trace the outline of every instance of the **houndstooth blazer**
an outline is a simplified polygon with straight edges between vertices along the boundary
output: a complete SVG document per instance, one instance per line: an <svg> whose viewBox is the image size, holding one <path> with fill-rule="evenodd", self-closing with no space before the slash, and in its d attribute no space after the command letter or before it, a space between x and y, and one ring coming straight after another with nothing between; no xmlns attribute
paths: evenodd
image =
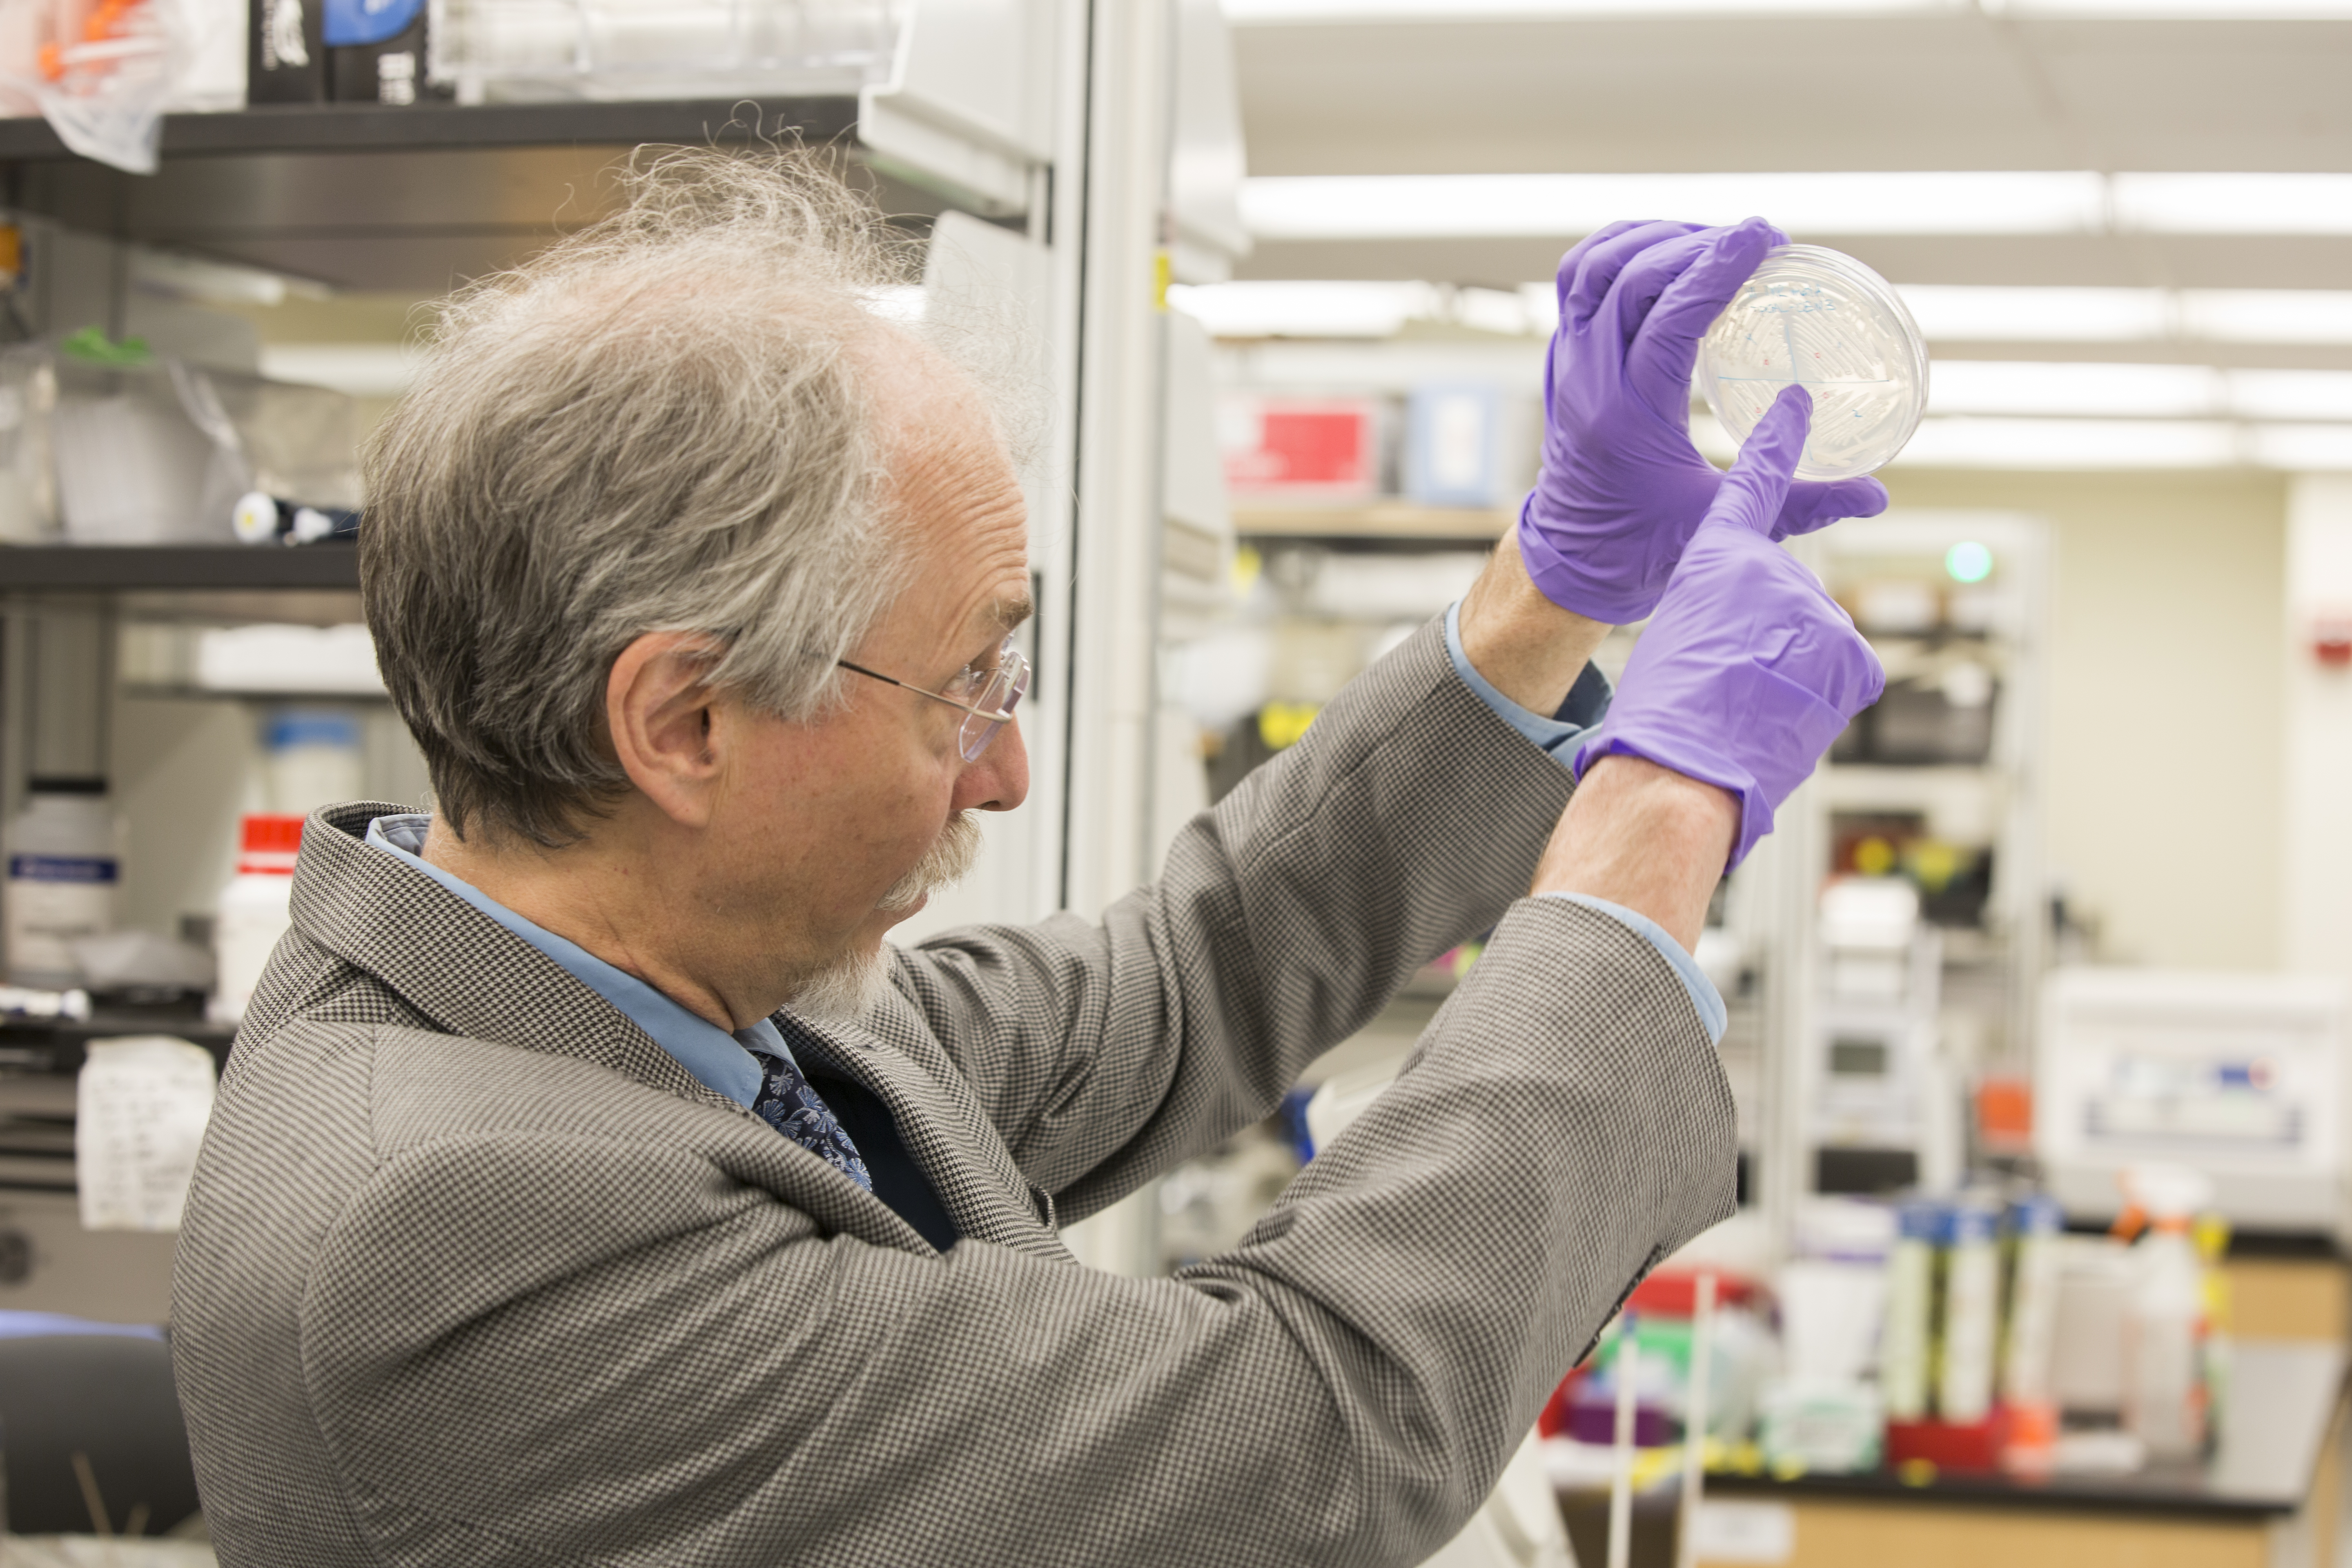
<svg viewBox="0 0 2352 1568"><path fill-rule="evenodd" d="M823 1053L885 1100L966 1239L942 1255L850 1179L699 1083L587 986L435 882L360 841L379 804L329 807L306 823L292 916L225 1077L179 1241L174 1355L205 1504L224 1564L318 1568L381 1564L1246 1565L1411 1564L1461 1529L1554 1385L1649 1265L1732 1207L1733 1108L1706 1032L1670 964L1623 923L1564 900L1517 899L1570 791L1568 776L1461 684L1433 624L1349 688L1300 741L1184 831L1160 880L1088 921L967 929L896 954L894 994L859 1026L820 1029ZM1267 1112L1307 1062L1360 1026L1423 961L1499 921L1487 952L1430 1026L1397 1084L1312 1163L1239 1247L1167 1279L1117 1277L1077 1267L1055 1232Z"/></svg>

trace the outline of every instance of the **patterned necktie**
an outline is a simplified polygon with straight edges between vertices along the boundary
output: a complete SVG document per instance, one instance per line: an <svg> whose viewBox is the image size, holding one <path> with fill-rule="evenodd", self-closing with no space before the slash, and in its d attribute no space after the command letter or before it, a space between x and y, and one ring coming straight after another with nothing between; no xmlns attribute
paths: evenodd
<svg viewBox="0 0 2352 1568"><path fill-rule="evenodd" d="M751 1110L777 1131L820 1157L870 1192L874 1184L850 1136L793 1063L784 1058L756 1050L751 1053L761 1065L764 1079Z"/></svg>

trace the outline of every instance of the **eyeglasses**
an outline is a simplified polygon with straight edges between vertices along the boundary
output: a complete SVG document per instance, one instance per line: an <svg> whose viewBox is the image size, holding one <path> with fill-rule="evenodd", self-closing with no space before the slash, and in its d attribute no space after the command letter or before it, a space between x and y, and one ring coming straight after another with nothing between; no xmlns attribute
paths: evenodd
<svg viewBox="0 0 2352 1568"><path fill-rule="evenodd" d="M994 663L989 666L966 665L942 691L932 691L842 658L835 661L840 668L961 710L968 715L959 731L959 751L966 763L977 761L1013 716L1013 710L1029 687L1033 667L1017 647L1015 637L1008 634L997 650Z"/></svg>

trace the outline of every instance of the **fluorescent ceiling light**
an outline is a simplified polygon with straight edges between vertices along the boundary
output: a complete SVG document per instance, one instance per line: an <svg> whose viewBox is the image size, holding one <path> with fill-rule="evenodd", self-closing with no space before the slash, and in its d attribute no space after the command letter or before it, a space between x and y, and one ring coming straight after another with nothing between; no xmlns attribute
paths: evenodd
<svg viewBox="0 0 2352 1568"><path fill-rule="evenodd" d="M2036 415L2184 417L2212 416L2223 411L2224 385L2221 374L2207 365L1939 361L1931 366L1928 409L1931 415Z"/></svg>
<svg viewBox="0 0 2352 1568"><path fill-rule="evenodd" d="M1394 335L1409 321L1434 316L1443 309L1440 290L1420 282L1267 280L1170 286L1169 304L1200 320L1213 336L1235 338L1283 336L1379 338Z"/></svg>
<svg viewBox="0 0 2352 1568"><path fill-rule="evenodd" d="M2247 432L2247 444L2252 460L2263 466L2302 471L2352 470L2352 424L2343 425L2282 425L2252 426Z"/></svg>
<svg viewBox="0 0 2352 1568"><path fill-rule="evenodd" d="M1760 212L1793 233L1878 234L2091 233L2102 228L2105 206L2100 175L2074 172L1927 172L1897 174L1341 175L1256 177L1245 182L1240 196L1244 220L1254 235L1266 239L1578 237L1627 216L1668 215L1702 223L1730 223Z"/></svg>
<svg viewBox="0 0 2352 1568"><path fill-rule="evenodd" d="M2329 344L2352 344L2352 290L2187 290L2179 297L2184 334L2222 342Z"/></svg>
<svg viewBox="0 0 2352 1568"><path fill-rule="evenodd" d="M2112 176L2116 220L2123 229L2171 234L2269 234L2352 235L2352 174L2121 174Z"/></svg>
<svg viewBox="0 0 2352 1568"><path fill-rule="evenodd" d="M2240 418L2282 420L2352 419L2352 371L2235 370L2224 373L2230 410Z"/></svg>
<svg viewBox="0 0 2352 1568"><path fill-rule="evenodd" d="M2154 289L1905 285L1896 288L1927 337L1941 341L2065 342L2134 342L2162 338L2169 324L2169 311L2166 293Z"/></svg>
<svg viewBox="0 0 2352 1568"><path fill-rule="evenodd" d="M2176 468L2230 466L2239 458L2236 430L2227 423L2195 421L1937 417L1926 420L1896 461L1906 467L1988 467L2042 469Z"/></svg>

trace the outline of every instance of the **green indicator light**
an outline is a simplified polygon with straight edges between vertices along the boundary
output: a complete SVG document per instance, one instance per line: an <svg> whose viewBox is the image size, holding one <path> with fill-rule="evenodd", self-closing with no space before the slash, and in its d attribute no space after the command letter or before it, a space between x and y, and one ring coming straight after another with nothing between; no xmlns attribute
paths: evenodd
<svg viewBox="0 0 2352 1568"><path fill-rule="evenodd" d="M1945 556L1945 567L1949 576L1958 583L1972 584L1983 581L1990 573L1993 562L1991 552L1984 544L1974 542L1961 542L1951 546Z"/></svg>

